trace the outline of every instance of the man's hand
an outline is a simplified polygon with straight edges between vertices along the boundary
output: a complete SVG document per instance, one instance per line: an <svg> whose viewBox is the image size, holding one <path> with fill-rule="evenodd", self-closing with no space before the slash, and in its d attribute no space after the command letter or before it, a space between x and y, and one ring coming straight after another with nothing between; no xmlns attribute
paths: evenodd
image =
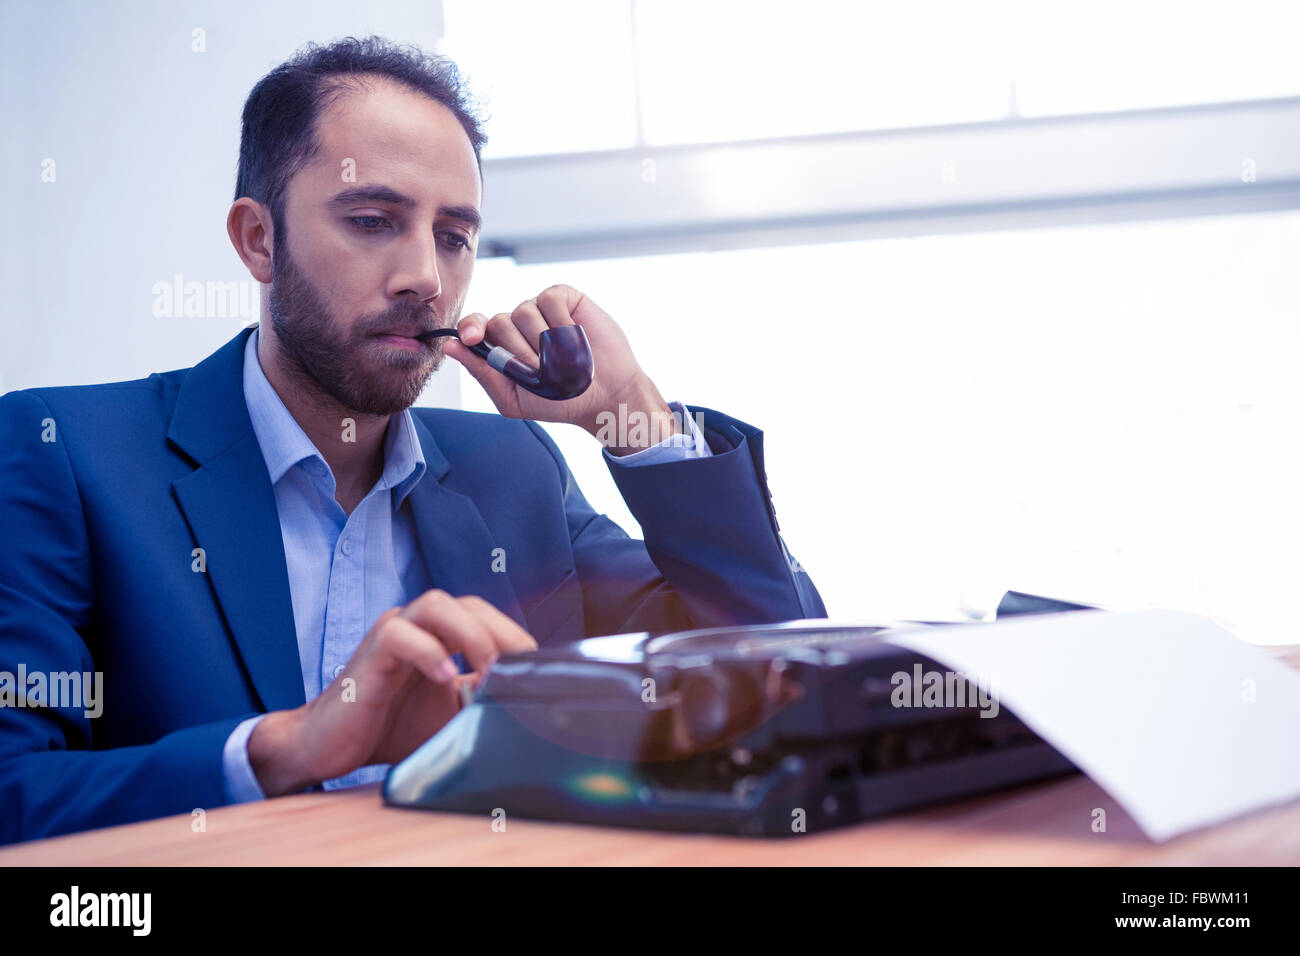
<svg viewBox="0 0 1300 956"><path fill-rule="evenodd" d="M392 608L379 617L341 673L319 696L296 710L272 712L257 725L248 743L250 763L266 796L291 793L370 764L391 764L402 760L442 727L458 711L460 684L477 682L500 654L536 650L537 642L512 620L479 596L454 597L434 588L402 608ZM461 676L450 656L462 652L475 673Z"/></svg>
<svg viewBox="0 0 1300 956"><path fill-rule="evenodd" d="M448 337L444 352L461 363L486 391L500 413L508 417L576 424L603 441L612 455L621 456L662 441L677 431L677 421L655 385L639 366L621 329L604 310L571 286L554 285L510 311L488 318L477 312L464 317L457 325L460 341ZM485 360L467 348L486 338L489 345L503 347L534 368L538 366L539 334L547 328L575 324L582 327L592 348L595 372L591 386L583 395L562 402L539 398L490 367ZM628 440L625 446L616 441L620 434Z"/></svg>

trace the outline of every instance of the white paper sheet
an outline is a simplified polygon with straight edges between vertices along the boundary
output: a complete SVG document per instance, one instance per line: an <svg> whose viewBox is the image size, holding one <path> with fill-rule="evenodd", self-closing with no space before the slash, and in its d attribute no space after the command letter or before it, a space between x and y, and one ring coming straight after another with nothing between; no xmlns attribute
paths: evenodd
<svg viewBox="0 0 1300 956"><path fill-rule="evenodd" d="M987 675L996 683L996 698L1117 800L1151 838L1159 841L1251 811L1300 797L1300 674L1211 622L1188 613L1148 610L1122 613L1078 612L1035 616L988 624L901 632L890 640L931 658L954 671Z"/></svg>

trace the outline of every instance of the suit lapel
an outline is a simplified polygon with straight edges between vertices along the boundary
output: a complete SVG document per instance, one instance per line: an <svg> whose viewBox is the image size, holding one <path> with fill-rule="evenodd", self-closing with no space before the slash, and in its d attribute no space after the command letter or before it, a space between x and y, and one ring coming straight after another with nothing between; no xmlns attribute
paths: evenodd
<svg viewBox="0 0 1300 956"><path fill-rule="evenodd" d="M304 691L286 561L276 505L264 457L253 430L243 392L243 356L251 325L190 371L180 386L167 438L194 461L195 471L172 482L173 492L205 558L211 583L258 696L267 710L287 709L304 704ZM478 594L526 628L526 622L508 576L491 570L495 542L473 501L443 484L452 469L419 415L411 415L429 469L408 495L419 547L434 586L456 596Z"/></svg>
<svg viewBox="0 0 1300 956"><path fill-rule="evenodd" d="M167 438L193 460L197 470L172 482L173 492L205 558L206 571L258 696L267 711L297 707L305 700L286 561L274 496L264 458L254 433L243 394L243 357L250 326L190 371L180 386Z"/></svg>
<svg viewBox="0 0 1300 956"><path fill-rule="evenodd" d="M526 628L525 618L507 574L492 571L493 551L497 545L477 508L469 498L447 487L446 480L451 467L418 414L411 417L426 460L427 472L413 488L407 498L415 521L418 543L434 586L455 596L477 594Z"/></svg>

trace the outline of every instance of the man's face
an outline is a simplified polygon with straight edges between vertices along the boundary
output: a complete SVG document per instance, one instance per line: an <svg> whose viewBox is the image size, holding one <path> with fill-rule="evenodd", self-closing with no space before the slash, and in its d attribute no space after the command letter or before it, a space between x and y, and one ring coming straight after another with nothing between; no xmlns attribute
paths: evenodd
<svg viewBox="0 0 1300 956"><path fill-rule="evenodd" d="M347 93L319 116L317 128L320 153L289 182L285 204L287 242L275 236L268 310L281 361L298 383L321 390L349 410L384 416L411 406L443 359L441 336L426 344L408 338L420 331L456 325L473 270L481 192L473 148L455 116L439 103L384 80L370 79L370 90Z"/></svg>

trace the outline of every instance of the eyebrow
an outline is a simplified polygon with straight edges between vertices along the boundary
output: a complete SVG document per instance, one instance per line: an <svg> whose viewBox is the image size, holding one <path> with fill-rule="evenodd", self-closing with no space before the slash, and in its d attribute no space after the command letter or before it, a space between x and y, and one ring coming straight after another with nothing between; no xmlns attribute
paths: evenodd
<svg viewBox="0 0 1300 956"><path fill-rule="evenodd" d="M351 188L337 194L326 203L332 207L338 207L361 201L370 201L381 202L409 209L418 205L416 200L389 187L381 185L369 185ZM460 219L468 224L476 231L481 227L481 216L473 206L465 205L441 206L438 211L439 215Z"/></svg>

